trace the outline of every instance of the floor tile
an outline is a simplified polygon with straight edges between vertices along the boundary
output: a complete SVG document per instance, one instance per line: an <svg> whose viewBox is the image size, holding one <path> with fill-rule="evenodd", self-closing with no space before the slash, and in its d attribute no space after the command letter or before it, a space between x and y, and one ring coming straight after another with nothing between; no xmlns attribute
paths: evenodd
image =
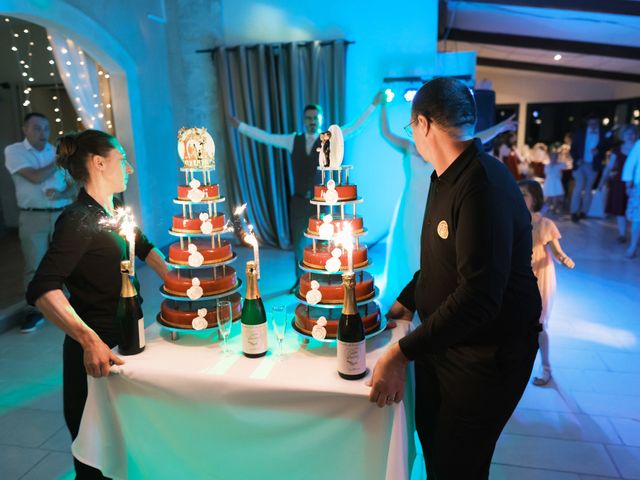
<svg viewBox="0 0 640 480"><path fill-rule="evenodd" d="M53 479L60 480L73 480L75 477L75 471L73 465L73 458L70 453L65 454L57 452L50 452L24 476L19 480L49 480Z"/></svg>
<svg viewBox="0 0 640 480"><path fill-rule="evenodd" d="M60 452L67 453L71 452L71 439L70 434L66 426L63 426L44 443L40 447L41 449Z"/></svg>
<svg viewBox="0 0 640 480"><path fill-rule="evenodd" d="M495 463L559 471L609 476L617 476L617 471L603 445L593 443L524 436L509 434L503 434L498 442L493 460Z"/></svg>
<svg viewBox="0 0 640 480"><path fill-rule="evenodd" d="M620 446L607 446L607 448L610 453L612 458L624 479L636 480L640 479L640 448L636 447Z"/></svg>
<svg viewBox="0 0 640 480"><path fill-rule="evenodd" d="M0 415L0 445L9 445L25 447L39 447L55 434L64 424L64 420L60 413L29 409L15 409Z"/></svg>
<svg viewBox="0 0 640 480"><path fill-rule="evenodd" d="M506 465L492 464L489 479L492 480L574 480L580 480L580 478L577 474L571 473L537 469L522 467L517 467Z"/></svg>
<svg viewBox="0 0 640 480"><path fill-rule="evenodd" d="M23 448L14 446L0 445L0 478L4 480L17 480L37 464L40 460L46 456L48 452L42 450L27 448Z"/></svg>
<svg viewBox="0 0 640 480"><path fill-rule="evenodd" d="M611 423L624 444L629 446L640 447L640 419L638 418L629 419L615 418L610 418Z"/></svg>

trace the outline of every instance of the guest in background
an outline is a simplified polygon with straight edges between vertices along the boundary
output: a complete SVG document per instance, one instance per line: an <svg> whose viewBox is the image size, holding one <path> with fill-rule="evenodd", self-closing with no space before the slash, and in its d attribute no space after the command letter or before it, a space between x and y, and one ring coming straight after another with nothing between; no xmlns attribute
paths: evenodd
<svg viewBox="0 0 640 480"><path fill-rule="evenodd" d="M312 197L318 162L318 148L320 148L320 135L323 119L321 106L314 104L310 104L304 107L303 116L304 132L295 132L287 134L276 134L268 132L242 122L235 117L230 117L230 121L233 127L238 129L239 133L261 143L287 150L291 155L294 191L289 203L290 232L295 254L295 273L297 278L303 273L297 266L302 259L305 247L307 243L304 233L307 229L309 218L315 214L315 207L308 202ZM382 99L382 94L378 93L370 104L356 121L341 128L345 139L357 134L360 128ZM296 290L297 281L292 288L292 293Z"/></svg>
<svg viewBox="0 0 640 480"><path fill-rule="evenodd" d="M581 218L585 218L590 206L592 197L592 189L597 178L603 167L603 163L606 151L611 147L612 135L611 131L605 131L600 126L600 118L594 114L587 117L586 128L579 129L572 135L571 155L573 159L573 176L575 183L572 194L571 205L571 217L573 222L578 222Z"/></svg>
<svg viewBox="0 0 640 480"><path fill-rule="evenodd" d="M610 155L608 163L603 172L598 188L600 190L606 185L608 185L607 197L605 211L608 215L616 216L618 231L618 243L625 243L627 239L627 224L626 213L628 198L626 190L626 186L622 179L622 174L626 160L638 137L637 127L634 125L625 125L620 129L619 134L622 144L614 148Z"/></svg>
<svg viewBox="0 0 640 480"><path fill-rule="evenodd" d="M562 183L562 171L566 168L565 164L559 161L559 146L552 149L549 158L549 163L544 166L544 175L545 177L543 187L544 197L552 212L558 214L562 212L562 207L564 196L564 189Z"/></svg>
<svg viewBox="0 0 640 480"><path fill-rule="evenodd" d="M564 253L559 242L561 235L554 222L543 216L540 212L544 203L543 192L539 183L534 180L524 180L518 182L532 219L532 234L533 238L532 261L532 268L536 277L542 301L542 312L540 318L541 330L538 337L539 348L541 353L542 369L540 376L534 377L533 384L537 386L544 386L551 380L551 369L549 355L549 339L547 331L547 326L554 300L556 289L556 280L555 267L551 258L552 254L558 261L569 269L573 269L575 265L572 259Z"/></svg>
<svg viewBox="0 0 640 480"><path fill-rule="evenodd" d="M521 170L521 166L523 159L517 149L517 137L515 133L510 133L507 137L504 144L500 147L499 154L499 160L505 164L515 180L522 178Z"/></svg>
<svg viewBox="0 0 640 480"><path fill-rule="evenodd" d="M640 238L640 140L637 140L630 152L624 165L622 176L622 180L626 185L628 200L626 212L627 219L631 224L630 243L626 253L627 258L633 258L637 255Z"/></svg>
<svg viewBox="0 0 640 480"><path fill-rule="evenodd" d="M127 258L127 244L119 233L103 226L101 220L114 216L117 205L114 195L126 189L128 176L134 172L119 141L109 134L94 130L86 130L78 134L69 134L60 138L56 160L83 186L76 201L64 210L56 223L51 244L27 290L27 303L37 306L47 319L65 332L63 348L63 405L66 424L73 440L77 436L87 396L87 375L98 378L108 376L110 365L124 362L110 350L120 342L120 327L115 319L121 286L120 261ZM159 276L164 277L168 270L162 254L147 239L140 230L136 229L136 255L150 265ZM74 458L77 479L103 478L102 473ZM63 293L63 285L70 292L69 300Z"/></svg>
<svg viewBox="0 0 640 480"><path fill-rule="evenodd" d="M6 166L14 181L19 215L19 236L24 259L24 283L25 289L31 280L50 243L56 222L64 207L70 204L78 192L73 181L66 181L64 173L56 164L54 147L48 143L50 132L49 122L46 116L40 113L32 112L25 116L22 128L25 140L7 146L4 151ZM28 305L21 328L22 333L32 332L43 323L42 314L35 308Z"/></svg>

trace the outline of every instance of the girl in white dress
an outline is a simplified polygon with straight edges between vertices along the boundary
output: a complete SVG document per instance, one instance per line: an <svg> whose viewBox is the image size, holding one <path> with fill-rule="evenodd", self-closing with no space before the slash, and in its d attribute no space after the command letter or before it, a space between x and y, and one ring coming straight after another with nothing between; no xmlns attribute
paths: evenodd
<svg viewBox="0 0 640 480"><path fill-rule="evenodd" d="M542 361L542 374L538 377L534 377L533 384L537 386L547 385L551 378L551 369L549 357L549 340L547 330L547 326L554 300L556 288L556 279L555 268L552 258L552 254L558 262L572 270L575 265L573 261L562 249L559 242L561 235L554 222L543 216L540 212L544 203L543 192L539 183L534 180L524 180L518 182L526 204L532 216L532 234L533 238L532 267L533 272L536 277L542 301L542 310L540 320L542 330L539 335L539 345Z"/></svg>

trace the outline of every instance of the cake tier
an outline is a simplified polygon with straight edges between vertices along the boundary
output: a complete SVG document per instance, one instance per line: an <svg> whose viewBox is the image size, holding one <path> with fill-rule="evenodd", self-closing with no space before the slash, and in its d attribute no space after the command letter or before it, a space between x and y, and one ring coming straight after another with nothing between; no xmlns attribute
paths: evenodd
<svg viewBox="0 0 640 480"><path fill-rule="evenodd" d="M211 245L211 241L201 239L190 242L197 246L199 252L204 258L203 264L214 264L226 261L232 258L232 249L229 241L223 240L213 249ZM188 259L190 255L187 242L184 242L186 248L182 249L178 241L169 247L169 261L179 265L188 265Z"/></svg>
<svg viewBox="0 0 640 480"><path fill-rule="evenodd" d="M205 196L203 200L213 200L219 198L219 186L216 184L212 185L202 185L198 188L204 192ZM178 185L178 199L183 200L189 200L188 194L191 189L190 185Z"/></svg>
<svg viewBox="0 0 640 480"><path fill-rule="evenodd" d="M326 261L332 258L331 252L335 247L332 245L316 245L315 253L312 246L305 247L303 255L303 262L307 267L319 270L325 270ZM352 258L353 262L353 268L359 268L365 266L368 262L368 251L366 245L361 244L359 248L353 250ZM345 250L340 257L341 266L341 270L347 270L348 266L348 258L347 253Z"/></svg>
<svg viewBox="0 0 640 480"><path fill-rule="evenodd" d="M224 267L215 267L210 270L202 270L192 276L198 278L203 292L203 296L221 294L234 288L237 283L236 271L232 267L226 266ZM169 272L164 279L164 290L171 295L187 297L187 290L192 287L192 279L187 272L175 269Z"/></svg>
<svg viewBox="0 0 640 480"><path fill-rule="evenodd" d="M336 304L343 304L344 292L341 275L322 275L306 273L300 279L300 288L299 292L302 297L306 297L307 292L311 291L311 281L316 280L320 285L319 290L322 295L321 303ZM372 276L366 272L361 273L357 273L355 278L356 282L355 290L356 294L356 301L359 302L374 297L374 280Z"/></svg>
<svg viewBox="0 0 640 480"><path fill-rule="evenodd" d="M176 328L193 329L192 324L193 319L197 316L197 310L203 308L207 308L207 313L205 317L208 323L208 328L217 327L217 314L216 310L217 302L215 300L199 302L181 302L170 300L164 300L161 305L161 320L165 325ZM232 302L232 316L233 320L240 318L242 310L241 294L234 294L224 299Z"/></svg>
<svg viewBox="0 0 640 480"><path fill-rule="evenodd" d="M331 222L333 225L336 231L342 230L346 224L351 224L352 232L355 234L363 232L363 221L362 217L355 216L351 215L345 215L345 219L335 219ZM310 217L308 225L308 233L315 235L319 235L319 227L323 224L323 220L315 217Z"/></svg>
<svg viewBox="0 0 640 480"><path fill-rule="evenodd" d="M357 197L357 185L339 185L334 188L338 194L338 201L355 200ZM319 201L324 201L324 194L327 190L326 186L315 185L314 188L314 200Z"/></svg>
<svg viewBox="0 0 640 480"><path fill-rule="evenodd" d="M308 335L312 335L312 330L321 316L323 316L328 320L325 328L327 332L326 338L332 339L336 338L339 319L341 315L341 309L330 309L310 307L301 304L296 307L295 314L295 325L298 330ZM358 310L362 320L366 334L373 332L380 326L380 312L376 303L372 302L358 308Z"/></svg>
<svg viewBox="0 0 640 480"><path fill-rule="evenodd" d="M173 216L172 229L173 231L181 233L201 233L201 227L202 221L198 218L188 219L190 218L185 218L181 215ZM210 218L214 232L222 230L225 225L225 218L224 214L218 214Z"/></svg>

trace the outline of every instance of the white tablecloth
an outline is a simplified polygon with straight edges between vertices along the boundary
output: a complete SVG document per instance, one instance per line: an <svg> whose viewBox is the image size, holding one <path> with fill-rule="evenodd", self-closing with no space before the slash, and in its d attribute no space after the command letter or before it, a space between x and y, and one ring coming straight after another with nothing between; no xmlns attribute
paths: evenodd
<svg viewBox="0 0 640 480"><path fill-rule="evenodd" d="M414 457L412 383L408 382L405 402L381 409L368 401L369 388L363 380L345 381L336 374L336 347L314 341L304 345L294 332L288 332L284 355L271 354L260 359L248 359L241 355L240 328L236 323L229 345L231 352L223 355L216 334L208 336L182 335L175 343L155 325L147 328L147 350L136 356L124 357L126 364L117 368L118 373L102 379L89 378L89 392L79 434L71 449L75 457L113 478L259 480L276 479L379 479L396 480L409 479ZM401 338L411 327L407 322L399 322L398 327L367 341L367 366L371 369L388 344ZM269 337L270 349L275 350L275 338Z"/></svg>

